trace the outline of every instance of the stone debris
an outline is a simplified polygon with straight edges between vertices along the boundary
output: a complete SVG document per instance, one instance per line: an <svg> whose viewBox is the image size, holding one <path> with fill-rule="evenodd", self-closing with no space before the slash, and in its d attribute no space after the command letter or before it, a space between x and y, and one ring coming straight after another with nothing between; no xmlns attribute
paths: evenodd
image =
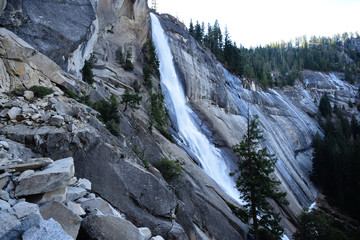
<svg viewBox="0 0 360 240"><path fill-rule="evenodd" d="M104 239L130 239L149 240L152 235L150 230L144 227L138 228L125 219L125 215L114 209L108 202L91 192L91 182L84 178L77 179L74 175L74 163L71 157L55 161L49 158L40 158L16 159L17 156L34 156L22 149L17 149L18 146L0 136L0 147L4 149L3 155L8 155L10 159L8 163L0 167L2 171L12 169L13 171L0 174L0 239L20 239L28 240L43 239L47 240L60 239L68 240L77 238L81 226L87 235ZM18 197L26 197L31 203L24 199ZM157 236L153 239L163 239Z"/></svg>

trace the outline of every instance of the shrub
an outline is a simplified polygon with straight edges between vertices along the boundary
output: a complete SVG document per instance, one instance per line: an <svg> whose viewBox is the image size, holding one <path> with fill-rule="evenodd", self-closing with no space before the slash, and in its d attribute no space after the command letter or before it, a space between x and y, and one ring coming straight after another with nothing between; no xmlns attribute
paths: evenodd
<svg viewBox="0 0 360 240"><path fill-rule="evenodd" d="M100 120L104 122L105 123L109 122L113 120L116 124L120 123L120 117L118 114L118 108L119 104L116 100L114 96L112 96L108 101L104 99L93 104L93 108L100 113Z"/></svg>
<svg viewBox="0 0 360 240"><path fill-rule="evenodd" d="M134 66L132 62L132 55L130 51L128 50L126 54L126 57L125 62L123 66L126 71L132 71L134 68Z"/></svg>
<svg viewBox="0 0 360 240"><path fill-rule="evenodd" d="M49 88L41 86L33 86L29 89L32 91L33 91L35 96L38 97L43 97L50 94L54 92L51 88Z"/></svg>
<svg viewBox="0 0 360 240"><path fill-rule="evenodd" d="M92 54L89 60L85 60L85 62L84 66L81 71L83 77L83 81L87 82L90 86L91 85L95 82L94 79L95 74L94 76L92 69L97 61L96 57L93 55Z"/></svg>
<svg viewBox="0 0 360 240"><path fill-rule="evenodd" d="M165 157L155 162L154 167L155 167L159 170L166 181L171 181L180 178L182 175L182 169L178 162L176 162L172 161Z"/></svg>
<svg viewBox="0 0 360 240"><path fill-rule="evenodd" d="M16 96L23 96L25 91L23 88L16 88L10 93Z"/></svg>
<svg viewBox="0 0 360 240"><path fill-rule="evenodd" d="M145 66L146 67L143 67L144 83L144 84L147 88L147 89L151 90L153 86L151 76L151 70L149 66Z"/></svg>
<svg viewBox="0 0 360 240"><path fill-rule="evenodd" d="M110 132L113 135L117 137L120 137L121 135L120 129L118 123L113 119L105 123L106 127Z"/></svg>
<svg viewBox="0 0 360 240"><path fill-rule="evenodd" d="M116 52L115 55L116 53L116 59L121 65L124 64L124 56L122 51L120 47L119 47Z"/></svg>
<svg viewBox="0 0 360 240"><path fill-rule="evenodd" d="M64 92L65 95L70 98L75 99L77 98L76 94L72 91L68 89L67 88Z"/></svg>
<svg viewBox="0 0 360 240"><path fill-rule="evenodd" d="M140 85L136 79L133 84L133 87L135 91L135 93L138 93L136 94L140 93L141 86Z"/></svg>

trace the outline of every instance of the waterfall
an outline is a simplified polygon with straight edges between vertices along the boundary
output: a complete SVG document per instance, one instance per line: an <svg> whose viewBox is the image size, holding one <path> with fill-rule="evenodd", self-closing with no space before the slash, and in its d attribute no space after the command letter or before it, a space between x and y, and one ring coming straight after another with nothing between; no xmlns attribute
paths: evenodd
<svg viewBox="0 0 360 240"><path fill-rule="evenodd" d="M226 159L221 155L221 150L215 147L200 130L201 129L198 122L193 118L197 116L187 104L184 91L176 73L172 55L168 41L168 38L163 29L158 18L151 12L152 35L152 39L155 45L160 62L160 80L165 96L166 105L169 111L174 114L174 118L172 122L178 132L178 137L191 153L191 155L196 157L201 164L205 173L209 176L231 197L240 204L242 204L239 198L240 194L235 187L235 182L229 175L230 170L228 168L226 164Z"/></svg>

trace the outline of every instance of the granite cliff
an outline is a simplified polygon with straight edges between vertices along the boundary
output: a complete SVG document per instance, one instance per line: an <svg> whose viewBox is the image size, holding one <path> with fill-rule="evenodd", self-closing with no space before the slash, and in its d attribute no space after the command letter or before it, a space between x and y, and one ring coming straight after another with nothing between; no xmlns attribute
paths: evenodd
<svg viewBox="0 0 360 240"><path fill-rule="evenodd" d="M47 222L48 216L40 209L69 209L72 204L78 204L87 212L75 215L77 229L70 233L65 230L61 220L54 218L71 237L79 239L90 237L100 239L116 239L115 228L129 229L129 239L232 239L247 239L248 228L232 212L229 205L237 205L201 168L184 149L168 140L157 130L149 131L149 105L150 93L145 86L142 69L145 63L144 46L151 33L150 11L145 0L124 0L40 1L0 1L0 27L0 100L1 174L2 192L9 194L9 198L2 198L1 213L17 223L9 230L3 231L0 239L9 239L13 233L17 236L35 234L33 227L40 229L57 224ZM289 237L295 228L297 215L316 200L318 192L309 179L311 168L311 144L314 134L321 131L316 119L312 117L318 110L317 102L325 91L331 99L345 106L349 100L358 101L358 88L340 80L343 76L338 73L303 72L304 81L297 81L294 87L264 90L250 81L233 76L221 65L211 53L196 42L188 33L184 25L169 15L160 15L160 22L168 37L177 74L183 86L188 103L196 114L205 133L212 142L230 156L229 168L233 167L236 160L231 151L231 146L239 142L245 130L245 118L248 106L253 114L258 114L267 140L267 146L278 158L276 176L282 183L281 188L288 193L289 207L274 205L283 216L283 224ZM92 102L109 99L112 94L120 102L125 89L134 91L133 83L136 79L142 87L142 101L138 110L119 111L121 137L113 137L98 117L98 112L65 95L63 91L70 90L79 98L89 96ZM30 187L24 187L19 179L25 172L29 178L37 172L27 172L28 168L12 170L14 166L41 157L46 157L59 164L65 159L73 159L75 170L55 189L18 194ZM153 165L164 157L178 162L182 168L182 177L172 182L167 182ZM95 82L91 86L81 79L81 70L91 53L98 59L93 68ZM115 58L117 49L131 52L135 70L125 71ZM85 178L91 181L91 187L75 197L69 193L79 186L77 178L72 180L73 174L79 179ZM35 219L32 226L20 223L32 221L28 216L16 217L17 205L24 202ZM38 85L53 89L54 93L43 97L34 97L30 87ZM112 209L110 213L106 213L98 207L89 208L82 202L93 201L104 201L107 209ZM160 91L159 76L153 75L154 91ZM8 94L16 89L25 89L24 93L19 96ZM174 122L173 109L168 105L169 118ZM26 154L15 154L16 149L25 149ZM359 114L353 109L347 109L348 114ZM63 189L49 197L48 192ZM176 124L172 124L172 132L177 132ZM46 171L43 165L35 171ZM58 226L53 229L62 231Z"/></svg>

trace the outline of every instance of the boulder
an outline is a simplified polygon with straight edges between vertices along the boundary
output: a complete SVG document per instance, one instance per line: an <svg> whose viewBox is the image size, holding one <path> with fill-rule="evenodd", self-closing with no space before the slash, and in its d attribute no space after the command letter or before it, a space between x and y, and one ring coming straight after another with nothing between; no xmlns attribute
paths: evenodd
<svg viewBox="0 0 360 240"><path fill-rule="evenodd" d="M68 189L66 195L66 199L70 201L73 201L80 198L84 197L87 193L86 189L79 187L68 187Z"/></svg>
<svg viewBox="0 0 360 240"><path fill-rule="evenodd" d="M65 187L53 191L44 193L41 197L42 198L35 203L40 204L46 202L54 201L63 202L66 200L67 192L67 187Z"/></svg>
<svg viewBox="0 0 360 240"><path fill-rule="evenodd" d="M69 181L74 175L74 169L73 160L72 157L58 160L51 164L47 166L41 171L37 171L31 175L22 179L21 180L15 190L15 194L17 197L42 193L49 192L62 188L66 187L68 185Z"/></svg>
<svg viewBox="0 0 360 240"><path fill-rule="evenodd" d="M63 117L60 115L54 115L56 116L52 116L50 119L50 125L55 126L61 126L64 122L64 117Z"/></svg>
<svg viewBox="0 0 360 240"><path fill-rule="evenodd" d="M99 210L103 215L111 215L116 217L120 217L120 214L107 202L101 198L97 198L93 199L89 199L85 201L81 202L81 207L86 210L91 211L95 209Z"/></svg>
<svg viewBox="0 0 360 240"><path fill-rule="evenodd" d="M47 166L48 165L54 162L52 159L48 158L36 158L34 159L28 159L26 162L22 163L15 163L3 166L0 166L0 170L11 169L16 169L14 170L21 172L30 169L36 169Z"/></svg>
<svg viewBox="0 0 360 240"><path fill-rule="evenodd" d="M91 238L101 240L108 240L129 239L135 239L133 240L143 239L138 229L130 222L126 220L116 217L112 216L96 215L92 215L84 219L82 223L82 228L84 228L87 233Z"/></svg>
<svg viewBox="0 0 360 240"><path fill-rule="evenodd" d="M15 216L19 219L23 218L28 215L34 212L37 212L39 209L38 205L31 203L30 203L23 201L24 202L20 202L14 205L12 209L14 212Z"/></svg>
<svg viewBox="0 0 360 240"><path fill-rule="evenodd" d="M71 211L77 215L82 216L86 214L86 213L83 208L82 208L80 204L72 203L74 202L69 201L68 203L67 201L67 206Z"/></svg>
<svg viewBox="0 0 360 240"><path fill-rule="evenodd" d="M52 218L55 220L59 223L60 223L65 232L70 235L75 240L78 234L82 219L76 214L64 205L61 203L54 201L51 202L44 205L40 208L40 212L42 216L45 220Z"/></svg>
<svg viewBox="0 0 360 240"><path fill-rule="evenodd" d="M24 94L24 98L28 100L32 100L34 97L34 92L32 91L25 91Z"/></svg>
<svg viewBox="0 0 360 240"><path fill-rule="evenodd" d="M91 191L91 183L88 179L84 178L80 178L76 184L78 186L84 188L89 191Z"/></svg>
<svg viewBox="0 0 360 240"><path fill-rule="evenodd" d="M64 231L59 223L54 220L52 218L48 220L42 220L39 225L39 227L33 227L29 229L22 235L22 239L25 240L39 240L37 239L46 240L52 240L56 239L67 240L73 240L73 238L65 232Z"/></svg>
<svg viewBox="0 0 360 240"><path fill-rule="evenodd" d="M9 175L11 174L7 173L2 173L4 174L0 174L0 189L2 189L6 186L9 179Z"/></svg>
<svg viewBox="0 0 360 240"><path fill-rule="evenodd" d="M0 211L3 211L7 210L11 208L10 204L6 201L0 199Z"/></svg>
<svg viewBox="0 0 360 240"><path fill-rule="evenodd" d="M11 120L17 119L16 118L20 113L21 115L22 109L17 107L12 107L7 113L7 114L10 119Z"/></svg>
<svg viewBox="0 0 360 240"><path fill-rule="evenodd" d="M150 230L151 229L149 229L145 227L142 227L138 228L138 229L142 238L141 240L149 240L151 238L152 234Z"/></svg>
<svg viewBox="0 0 360 240"><path fill-rule="evenodd" d="M9 148L9 143L5 141L0 141L0 147L1 147L8 150Z"/></svg>

